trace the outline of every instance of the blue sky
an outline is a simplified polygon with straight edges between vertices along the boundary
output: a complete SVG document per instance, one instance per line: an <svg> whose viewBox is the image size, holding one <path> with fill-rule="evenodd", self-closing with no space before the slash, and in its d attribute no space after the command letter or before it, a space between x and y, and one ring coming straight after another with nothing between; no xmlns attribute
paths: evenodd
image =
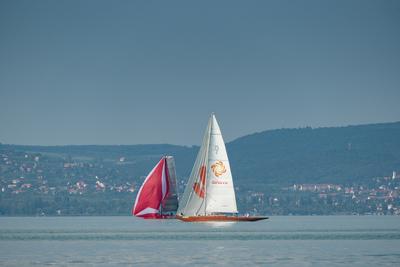
<svg viewBox="0 0 400 267"><path fill-rule="evenodd" d="M323 1L76 1L3 1L0 6L0 143L49 145L78 144L143 144L148 143L199 144L210 113L215 111L226 141L258 131L278 128L336 126L400 120L400 1Z"/></svg>

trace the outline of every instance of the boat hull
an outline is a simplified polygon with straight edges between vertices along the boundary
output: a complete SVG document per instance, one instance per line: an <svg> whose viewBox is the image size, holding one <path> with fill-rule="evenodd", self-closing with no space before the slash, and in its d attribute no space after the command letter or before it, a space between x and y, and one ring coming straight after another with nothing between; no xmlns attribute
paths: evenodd
<svg viewBox="0 0 400 267"><path fill-rule="evenodd" d="M231 222L250 222L268 219L268 217L264 216L237 216L217 215L197 216L183 216L177 215L176 218L182 221L187 222L212 222L216 221Z"/></svg>

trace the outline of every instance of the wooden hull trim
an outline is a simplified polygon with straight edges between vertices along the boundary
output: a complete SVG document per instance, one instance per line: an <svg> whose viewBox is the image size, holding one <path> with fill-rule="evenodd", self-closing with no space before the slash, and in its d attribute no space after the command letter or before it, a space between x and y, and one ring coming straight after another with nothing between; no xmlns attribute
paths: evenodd
<svg viewBox="0 0 400 267"><path fill-rule="evenodd" d="M268 217L264 216L237 216L217 215L197 216L185 216L177 215L176 218L182 221L187 222L210 222L215 221L236 222L250 222L268 219Z"/></svg>

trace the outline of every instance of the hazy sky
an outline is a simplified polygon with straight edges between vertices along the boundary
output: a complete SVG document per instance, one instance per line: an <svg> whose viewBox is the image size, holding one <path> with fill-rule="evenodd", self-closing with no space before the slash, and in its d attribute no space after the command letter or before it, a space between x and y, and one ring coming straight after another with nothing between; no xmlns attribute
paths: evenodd
<svg viewBox="0 0 400 267"><path fill-rule="evenodd" d="M200 144L210 111L216 113L226 141L257 131L284 127L331 126L400 120L400 1L350 1L282 1L97 1L35 1L1 0L0 5L0 142L20 144L136 144L151 143Z"/></svg>

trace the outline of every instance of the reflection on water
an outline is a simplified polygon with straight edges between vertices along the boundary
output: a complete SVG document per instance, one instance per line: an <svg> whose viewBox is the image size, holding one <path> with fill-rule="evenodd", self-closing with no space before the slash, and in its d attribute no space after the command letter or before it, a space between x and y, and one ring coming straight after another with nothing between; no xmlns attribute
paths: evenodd
<svg viewBox="0 0 400 267"><path fill-rule="evenodd" d="M203 222L208 225L212 228L229 228L233 226L236 222L226 222L220 221L222 222Z"/></svg>
<svg viewBox="0 0 400 267"><path fill-rule="evenodd" d="M251 223L224 222L186 223L175 220L143 220L130 217L82 217L18 218L4 217L0 218L0 266L49 265L81 266L160 265L178 266L191 264L201 265L220 264L236 266L251 265L302 266L324 266L328 265L341 266L392 266L400 263L400 217L372 216L331 216L327 217L312 216L308 217L273 217L269 220Z"/></svg>

